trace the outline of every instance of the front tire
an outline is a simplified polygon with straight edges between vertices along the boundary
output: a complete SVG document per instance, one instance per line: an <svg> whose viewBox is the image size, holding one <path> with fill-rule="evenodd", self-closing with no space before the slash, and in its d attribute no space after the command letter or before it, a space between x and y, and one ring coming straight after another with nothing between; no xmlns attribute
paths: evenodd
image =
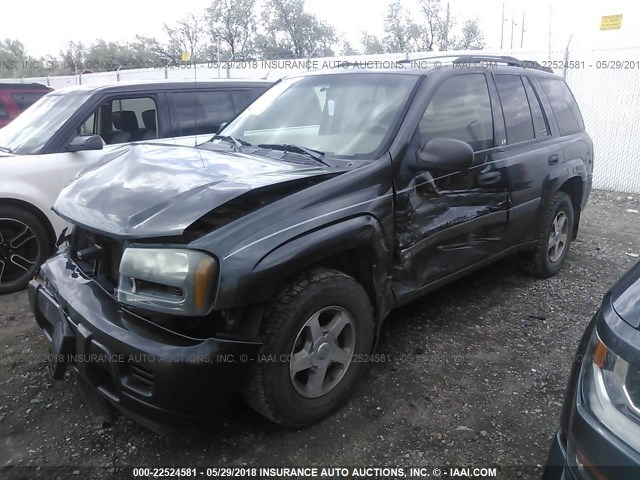
<svg viewBox="0 0 640 480"><path fill-rule="evenodd" d="M563 192L557 192L552 199L541 224L536 247L534 251L525 253L521 255L523 269L528 274L542 278L546 278L556 275L560 270L569 250L573 235L574 219L574 212L573 203L569 195Z"/></svg>
<svg viewBox="0 0 640 480"><path fill-rule="evenodd" d="M45 228L35 215L21 208L6 205L0 207L0 295L17 291L26 288L28 282L35 274L38 268L48 257L50 250L49 239Z"/></svg>
<svg viewBox="0 0 640 480"><path fill-rule="evenodd" d="M273 302L263 322L261 332L264 342L258 361L253 367L242 389L243 398L261 415L282 426L297 428L315 423L341 406L351 395L362 375L365 364L360 359L373 351L374 325L371 303L363 287L351 277L332 269L314 269L304 274L281 290Z"/></svg>

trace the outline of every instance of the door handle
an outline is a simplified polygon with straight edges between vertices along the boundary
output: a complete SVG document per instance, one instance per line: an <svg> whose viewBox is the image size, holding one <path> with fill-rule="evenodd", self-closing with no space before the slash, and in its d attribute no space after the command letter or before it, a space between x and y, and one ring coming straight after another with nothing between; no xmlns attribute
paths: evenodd
<svg viewBox="0 0 640 480"><path fill-rule="evenodd" d="M479 185L484 186L488 186L496 184L500 182L502 177L501 173L498 171L490 171L485 173L481 173L478 178Z"/></svg>
<svg viewBox="0 0 640 480"><path fill-rule="evenodd" d="M557 154L553 154L548 157L548 163L550 166L557 165L559 162L559 155Z"/></svg>

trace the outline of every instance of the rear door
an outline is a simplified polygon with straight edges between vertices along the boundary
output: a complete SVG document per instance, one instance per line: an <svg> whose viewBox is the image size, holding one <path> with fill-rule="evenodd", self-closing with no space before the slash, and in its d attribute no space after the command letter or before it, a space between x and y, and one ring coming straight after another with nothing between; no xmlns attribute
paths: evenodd
<svg viewBox="0 0 640 480"><path fill-rule="evenodd" d="M221 125L229 122L262 93L252 89L245 88L239 89L218 89L209 89L179 90L168 93L171 112L170 116L172 135L176 144L195 146L208 140L219 131Z"/></svg>
<svg viewBox="0 0 640 480"><path fill-rule="evenodd" d="M510 197L509 226L501 247L505 249L523 243L535 240L539 232L540 215L544 193L549 190L549 183L557 176L555 172L563 167L564 155L559 139L552 129L543 107L540 97L528 75L519 73L497 73L492 73L501 107L496 121L501 125L497 140L501 146L495 157L506 179Z"/></svg>

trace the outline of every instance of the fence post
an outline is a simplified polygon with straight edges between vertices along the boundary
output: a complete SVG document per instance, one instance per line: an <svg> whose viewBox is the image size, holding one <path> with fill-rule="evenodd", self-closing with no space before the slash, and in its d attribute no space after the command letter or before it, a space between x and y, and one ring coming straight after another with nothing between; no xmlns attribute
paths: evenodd
<svg viewBox="0 0 640 480"><path fill-rule="evenodd" d="M573 35L572 33L568 41L565 51L563 67L563 80L565 80L566 81L568 69L569 52L569 48Z"/></svg>

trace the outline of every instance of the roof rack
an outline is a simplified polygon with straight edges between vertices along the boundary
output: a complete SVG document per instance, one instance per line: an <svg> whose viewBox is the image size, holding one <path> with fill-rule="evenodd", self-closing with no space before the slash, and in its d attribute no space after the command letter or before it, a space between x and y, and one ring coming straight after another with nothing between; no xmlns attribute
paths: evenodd
<svg viewBox="0 0 640 480"><path fill-rule="evenodd" d="M487 55L442 55L402 60L397 63L408 63L415 61L448 58L454 58L453 63L456 64L467 64L481 62L490 62L503 63L510 66L535 69L551 73L553 73L552 69L541 65L537 61L525 60L520 60L514 57L509 56Z"/></svg>

